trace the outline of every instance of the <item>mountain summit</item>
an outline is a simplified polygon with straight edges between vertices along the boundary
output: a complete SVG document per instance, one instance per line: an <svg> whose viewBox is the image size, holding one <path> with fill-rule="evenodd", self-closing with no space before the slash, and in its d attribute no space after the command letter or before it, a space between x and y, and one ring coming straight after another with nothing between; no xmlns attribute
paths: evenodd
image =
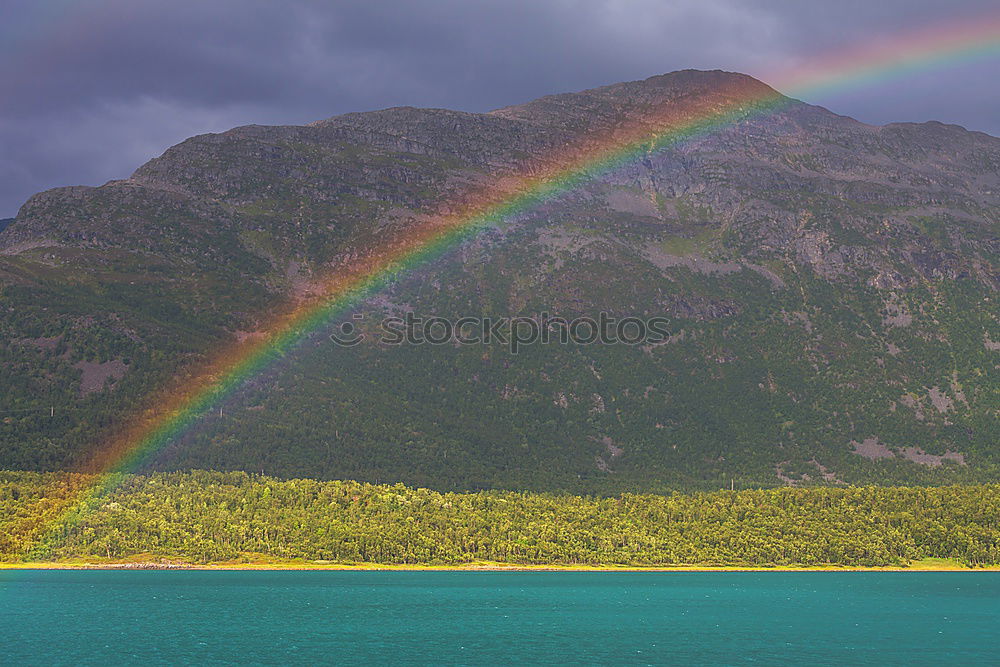
<svg viewBox="0 0 1000 667"><path fill-rule="evenodd" d="M359 307L356 320L372 335L383 318L411 313L424 317L662 317L670 322L670 337L654 345L531 345L515 354L499 345L380 345L373 335L352 348L318 335L273 372L250 381L220 416L207 418L150 464L155 467L242 469L279 475L406 482L440 489L525 488L596 493L748 485L995 481L1000 479L997 418L1000 315L997 308L1000 201L1000 139L937 123L872 126L790 99L777 112L748 115L730 126L640 157L514 216L400 280ZM60 188L34 195L0 237L0 467L52 469L76 465L125 423L156 388L177 384L213 350L258 335L269 310L308 294L316 278L388 244L400 242L431 215L608 134L678 110L710 110L778 95L763 83L739 73L686 71L550 97L481 114L407 107L341 115L305 126L248 126L188 139L137 169L131 177L100 186Z"/></svg>

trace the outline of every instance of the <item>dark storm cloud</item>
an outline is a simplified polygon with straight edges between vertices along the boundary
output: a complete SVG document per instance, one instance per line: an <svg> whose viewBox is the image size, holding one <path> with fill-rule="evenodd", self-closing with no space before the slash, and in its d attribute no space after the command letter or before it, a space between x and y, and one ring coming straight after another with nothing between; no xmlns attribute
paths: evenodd
<svg viewBox="0 0 1000 667"><path fill-rule="evenodd" d="M32 192L59 185L100 182L125 176L141 163L187 136L248 123L301 123L349 111L405 104L480 110L526 101L537 96L644 77L685 67L729 69L762 75L820 51L837 49L914 27L987 12L994 2L941 3L918 0L807 2L768 0L509 0L433 0L278 2L272 0L68 1L6 0L0 9L0 215L11 215ZM869 122L939 119L1000 135L1000 101L995 82L996 60L810 100Z"/></svg>

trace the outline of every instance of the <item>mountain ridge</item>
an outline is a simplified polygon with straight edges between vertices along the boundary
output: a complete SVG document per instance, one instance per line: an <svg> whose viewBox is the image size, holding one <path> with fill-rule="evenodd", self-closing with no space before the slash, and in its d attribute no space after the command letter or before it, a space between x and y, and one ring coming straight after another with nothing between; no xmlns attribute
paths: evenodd
<svg viewBox="0 0 1000 667"><path fill-rule="evenodd" d="M872 126L791 100L776 114L744 117L731 127L644 156L521 213L396 282L356 311L369 323L407 308L423 314L536 316L540 313L668 316L680 338L660 348L534 348L514 357L478 348L385 348L368 343L348 352L315 339L280 374L257 377L235 400L240 422L206 422L162 455L153 467L243 469L284 475L400 481L437 488L525 488L587 492L713 488L734 475L753 485L989 481L997 479L995 347L1000 335L996 310L1000 139L935 123ZM0 321L6 339L0 369L10 389L0 397L0 415L65 405L67 416L46 423L41 412L0 422L0 466L49 469L70 466L126 418L136 401L221 345L256 332L269 309L305 293L318 276L405 235L427 217L545 159L570 143L585 149L594 134L645 120L651 109L706 109L773 90L746 75L690 70L532 101L482 114L401 107L336 116L304 126L248 126L188 139L141 166L129 178L100 186L50 190L29 199L0 239L0 287L7 306Z"/></svg>

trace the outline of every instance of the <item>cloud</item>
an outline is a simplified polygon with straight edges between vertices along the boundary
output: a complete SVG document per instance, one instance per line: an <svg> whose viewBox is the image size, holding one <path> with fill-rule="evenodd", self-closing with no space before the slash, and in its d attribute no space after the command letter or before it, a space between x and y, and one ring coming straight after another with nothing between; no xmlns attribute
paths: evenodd
<svg viewBox="0 0 1000 667"><path fill-rule="evenodd" d="M688 67L729 69L759 75L799 61L819 51L835 50L911 27L989 10L992 3L978 0L947 4L925 0L840 1L831 3L762 0L360 0L271 2L267 0L109 0L96 2L6 0L0 36L0 216L9 215L33 192L58 185L93 184L126 176L141 163L188 136L248 123L302 123L349 111L404 105L446 107L477 111L518 103L546 94L581 89ZM1000 134L1000 95L992 81L995 62L889 83L882 89L811 100L870 122L934 118Z"/></svg>

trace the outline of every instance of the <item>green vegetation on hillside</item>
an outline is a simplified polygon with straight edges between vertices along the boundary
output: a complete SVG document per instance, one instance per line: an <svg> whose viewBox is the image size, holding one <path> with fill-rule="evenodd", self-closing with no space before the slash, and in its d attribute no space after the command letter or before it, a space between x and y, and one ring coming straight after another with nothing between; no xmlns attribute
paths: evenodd
<svg viewBox="0 0 1000 667"><path fill-rule="evenodd" d="M926 293L902 296L913 320L907 327L885 327L882 300L876 291L791 276L785 289L773 290L768 280L752 270L709 276L679 266L664 275L628 248L600 246L604 261L566 253L555 276L541 272L532 247L540 229L524 225L501 243L467 249L461 262L450 256L383 293L381 304L361 307L368 340L353 348L337 347L323 335L283 362L281 373L260 378L227 405L225 417L211 416L157 461L157 468L243 470L281 476L402 483L441 490L503 489L598 494L708 490L738 486L986 483L998 479L997 423L988 410L999 401L991 358L980 331L991 330L990 313L974 305L989 294L975 283L936 284L936 309L925 308ZM605 311L614 316L667 316L678 340L659 346L537 344L511 354L505 345L377 345L377 321L401 308L403 303L419 316L536 316L544 312L570 318ZM852 446L871 437L886 445L885 455L875 460L858 455ZM934 456L960 451L965 458L919 463L904 455L909 446ZM951 404L939 411L928 396L935 387ZM610 238L629 238L621 229L592 226Z"/></svg>
<svg viewBox="0 0 1000 667"><path fill-rule="evenodd" d="M1000 486L918 488L886 487L791 489L660 495L627 494L609 498L507 492L443 493L395 485L287 480L236 473L196 472L130 476L79 521L59 526L41 547L35 543L45 527L59 517L69 498L89 481L88 477L58 473L0 472L0 560L151 557L203 562L265 556L354 563L455 564L483 561L516 564L740 565L745 566L818 565L889 566L927 558L952 558L972 567L1000 563Z"/></svg>

